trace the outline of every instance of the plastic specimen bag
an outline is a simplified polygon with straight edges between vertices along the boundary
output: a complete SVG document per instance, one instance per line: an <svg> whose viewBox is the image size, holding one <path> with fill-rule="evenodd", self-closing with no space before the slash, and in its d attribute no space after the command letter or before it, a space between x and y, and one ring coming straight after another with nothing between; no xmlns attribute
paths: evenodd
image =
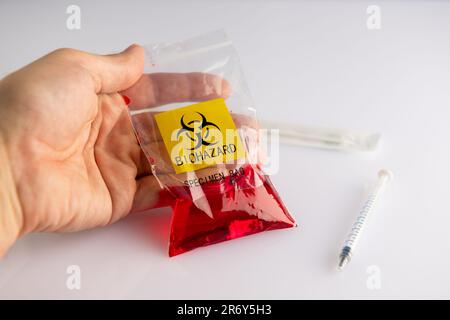
<svg viewBox="0 0 450 320"><path fill-rule="evenodd" d="M258 130L254 107L240 68L238 58L230 41L224 32L215 32L180 42L155 44L146 47L146 72L137 83L126 92L131 99L130 114L136 135L142 149L149 162L152 173L157 180L161 193L169 196L173 213L170 236L169 255L174 256L195 248L268 230L293 227L295 223L261 166Z"/></svg>

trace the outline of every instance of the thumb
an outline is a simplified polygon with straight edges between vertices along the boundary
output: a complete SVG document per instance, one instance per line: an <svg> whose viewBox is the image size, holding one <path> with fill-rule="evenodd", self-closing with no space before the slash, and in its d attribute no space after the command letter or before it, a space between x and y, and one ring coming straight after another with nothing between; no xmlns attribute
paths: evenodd
<svg viewBox="0 0 450 320"><path fill-rule="evenodd" d="M111 93L125 90L132 86L140 77L143 73L144 65L144 50L140 45L133 44L122 52L110 55L98 55L90 54L89 57L85 62L85 66L94 78L97 93Z"/></svg>

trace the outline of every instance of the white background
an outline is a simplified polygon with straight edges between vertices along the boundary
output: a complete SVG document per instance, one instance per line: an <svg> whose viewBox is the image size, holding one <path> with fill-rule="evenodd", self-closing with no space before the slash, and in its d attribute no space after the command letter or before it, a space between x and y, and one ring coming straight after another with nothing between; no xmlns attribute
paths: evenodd
<svg viewBox="0 0 450 320"><path fill-rule="evenodd" d="M285 146L281 148L281 169L272 179L286 204L298 221L299 228L264 233L200 249L172 258L167 256L169 210L165 209L131 217L109 227L70 235L42 234L28 236L18 241L0 265L0 298L302 298L450 298L450 185L450 153L448 140L450 136L450 3L442 1L374 2L352 1L329 2L325 1L76 1L1 1L0 6L0 75L5 74L58 47L72 47L98 53L108 53L122 49L134 42L143 43L177 40L224 27L235 43L260 117L313 125L327 126L382 133L382 145L376 153L346 153ZM382 166L391 169L396 176L360 243L359 250L346 270L338 273L335 268L340 248L371 183ZM69 290L66 286L66 267L79 264L81 271L81 290ZM382 30L368 30L366 8L372 4L380 5ZM68 30L66 9L72 3L81 7L81 30ZM373 290L367 285L372 265L380 269L381 289Z"/></svg>

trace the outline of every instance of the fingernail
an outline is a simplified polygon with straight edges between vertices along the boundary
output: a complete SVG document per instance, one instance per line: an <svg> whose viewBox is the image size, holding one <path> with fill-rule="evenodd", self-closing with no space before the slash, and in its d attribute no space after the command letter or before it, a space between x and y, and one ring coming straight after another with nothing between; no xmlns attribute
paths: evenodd
<svg viewBox="0 0 450 320"><path fill-rule="evenodd" d="M122 97L124 101L127 106L129 105L131 101L129 97L125 95L122 95Z"/></svg>

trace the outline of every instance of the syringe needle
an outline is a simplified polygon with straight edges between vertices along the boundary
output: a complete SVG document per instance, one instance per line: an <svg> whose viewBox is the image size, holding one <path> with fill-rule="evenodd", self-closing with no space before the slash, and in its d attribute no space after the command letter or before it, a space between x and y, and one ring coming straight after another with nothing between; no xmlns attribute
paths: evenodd
<svg viewBox="0 0 450 320"><path fill-rule="evenodd" d="M338 269L341 270L349 263L352 257L353 252L355 248L363 230L367 222L369 216L373 210L379 197L387 182L392 179L393 176L391 172L387 170L381 170L378 174L378 180L372 192L368 197L356 220L353 225L352 229L345 242L340 255L338 265Z"/></svg>

